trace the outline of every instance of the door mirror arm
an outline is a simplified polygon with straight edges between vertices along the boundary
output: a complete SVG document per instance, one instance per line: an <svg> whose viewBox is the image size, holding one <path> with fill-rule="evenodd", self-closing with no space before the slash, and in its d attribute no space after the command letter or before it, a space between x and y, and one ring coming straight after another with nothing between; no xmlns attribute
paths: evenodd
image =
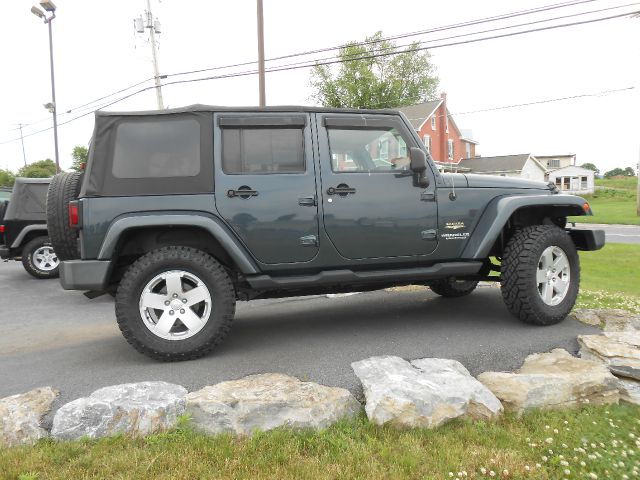
<svg viewBox="0 0 640 480"><path fill-rule="evenodd" d="M414 174L414 185L418 187L427 187L429 184L429 180L426 174L427 170L427 161L425 152L421 149L416 147L410 147L410 167Z"/></svg>

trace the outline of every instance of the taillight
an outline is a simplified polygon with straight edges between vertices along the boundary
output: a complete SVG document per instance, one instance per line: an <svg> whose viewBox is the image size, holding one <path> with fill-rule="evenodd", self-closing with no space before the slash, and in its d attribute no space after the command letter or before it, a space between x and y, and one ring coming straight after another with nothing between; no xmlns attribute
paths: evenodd
<svg viewBox="0 0 640 480"><path fill-rule="evenodd" d="M5 231L5 227L4 225L0 225L0 233L4 233Z"/></svg>
<svg viewBox="0 0 640 480"><path fill-rule="evenodd" d="M69 215L69 225L72 229L78 227L79 223L79 206L77 201L73 201L68 203Z"/></svg>

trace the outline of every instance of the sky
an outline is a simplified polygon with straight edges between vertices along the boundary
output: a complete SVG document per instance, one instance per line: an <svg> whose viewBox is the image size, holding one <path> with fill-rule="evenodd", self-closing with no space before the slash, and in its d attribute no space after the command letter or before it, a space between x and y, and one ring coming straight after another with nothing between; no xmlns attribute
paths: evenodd
<svg viewBox="0 0 640 480"><path fill-rule="evenodd" d="M530 153L534 155L577 154L577 164L594 163L602 172L617 167L635 167L640 159L640 18L624 18L430 50L440 81L438 92L446 92L449 109L460 129L471 129L482 156ZM133 19L146 10L146 0L54 0L58 10L52 24L61 167L69 168L73 146L88 144L93 129L93 114L64 123L92 109L76 107L152 77L151 48L143 37L134 33ZM379 30L386 36L429 29L552 4L560 0L521 0L517 2L464 0L429 2L418 0L325 0L318 2L287 0L264 0L265 57L269 58L360 41ZM31 0L4 1L0 25L0 86L0 167L16 170L25 164L18 123L24 124L24 151L28 162L54 157L53 130L35 133L52 126L51 116L43 106L51 100L51 92L47 25L30 13ZM158 54L161 75L257 60L256 1L151 0L153 14L162 23ZM195 103L231 106L258 105L258 77L246 76L164 86L162 91L166 107L178 107ZM463 29L453 29L398 41L401 45L411 40L432 40L475 31L620 6L624 8L559 20L551 24L567 23L640 10L640 4L629 0L594 0L583 4ZM309 68L266 74L266 105L312 105ZM157 103L153 88L104 109L115 111L156 109ZM251 65L170 78L166 82L254 69ZM584 95L589 96L519 107L477 112L507 106ZM268 63L266 67L327 56L332 52ZM148 81L137 88L153 85Z"/></svg>

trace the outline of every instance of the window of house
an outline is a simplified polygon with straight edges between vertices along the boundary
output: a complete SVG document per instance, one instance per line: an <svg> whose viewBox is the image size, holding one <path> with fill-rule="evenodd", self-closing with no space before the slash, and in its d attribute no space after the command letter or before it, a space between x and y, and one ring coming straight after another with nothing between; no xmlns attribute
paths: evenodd
<svg viewBox="0 0 640 480"><path fill-rule="evenodd" d="M559 188L561 188L562 184L562 177L556 177L555 180L555 185Z"/></svg>
<svg viewBox="0 0 640 480"><path fill-rule="evenodd" d="M453 160L454 156L454 141L453 139L449 139L448 142L448 159Z"/></svg>
<svg viewBox="0 0 640 480"><path fill-rule="evenodd" d="M430 136L431 135L424 135L423 137L423 141L426 148L429 153L431 153L432 149L432 140Z"/></svg>
<svg viewBox="0 0 640 480"><path fill-rule="evenodd" d="M434 132L436 129L436 119L435 115L431 117L431 128Z"/></svg>
<svg viewBox="0 0 640 480"><path fill-rule="evenodd" d="M562 177L563 181L562 186L562 190L570 190L570 177Z"/></svg>
<svg viewBox="0 0 640 480"><path fill-rule="evenodd" d="M470 143L466 143L466 150L465 155L466 153L466 158L471 158L471 145Z"/></svg>
<svg viewBox="0 0 640 480"><path fill-rule="evenodd" d="M560 168L560 160L556 159L552 159L547 161L547 167L550 168Z"/></svg>
<svg viewBox="0 0 640 480"><path fill-rule="evenodd" d="M305 166L303 148L303 130L299 128L222 128L222 169L227 174L292 174L305 172Z"/></svg>
<svg viewBox="0 0 640 480"><path fill-rule="evenodd" d="M588 187L588 177L586 176L582 176L581 179L581 189L587 189Z"/></svg>
<svg viewBox="0 0 640 480"><path fill-rule="evenodd" d="M395 128L380 128L360 128L354 129L328 128L329 141L331 154L332 168L333 172L385 172L410 170L410 160L407 154L407 145L405 140Z"/></svg>
<svg viewBox="0 0 640 480"><path fill-rule="evenodd" d="M119 124L116 130L113 158L112 173L115 178L125 179L179 177L194 177L200 173L200 137L201 129L198 121L191 118L173 119L175 120L125 121Z"/></svg>

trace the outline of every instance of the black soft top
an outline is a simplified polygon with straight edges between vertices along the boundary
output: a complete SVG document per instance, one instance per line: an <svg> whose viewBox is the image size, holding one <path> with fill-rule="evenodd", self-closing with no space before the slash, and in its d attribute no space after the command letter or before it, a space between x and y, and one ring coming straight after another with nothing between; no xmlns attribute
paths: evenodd
<svg viewBox="0 0 640 480"><path fill-rule="evenodd" d="M29 178L17 177L15 181L14 185L7 209L4 216L4 220L18 220L37 221L46 220L46 199L48 187L51 181L51 178Z"/></svg>

